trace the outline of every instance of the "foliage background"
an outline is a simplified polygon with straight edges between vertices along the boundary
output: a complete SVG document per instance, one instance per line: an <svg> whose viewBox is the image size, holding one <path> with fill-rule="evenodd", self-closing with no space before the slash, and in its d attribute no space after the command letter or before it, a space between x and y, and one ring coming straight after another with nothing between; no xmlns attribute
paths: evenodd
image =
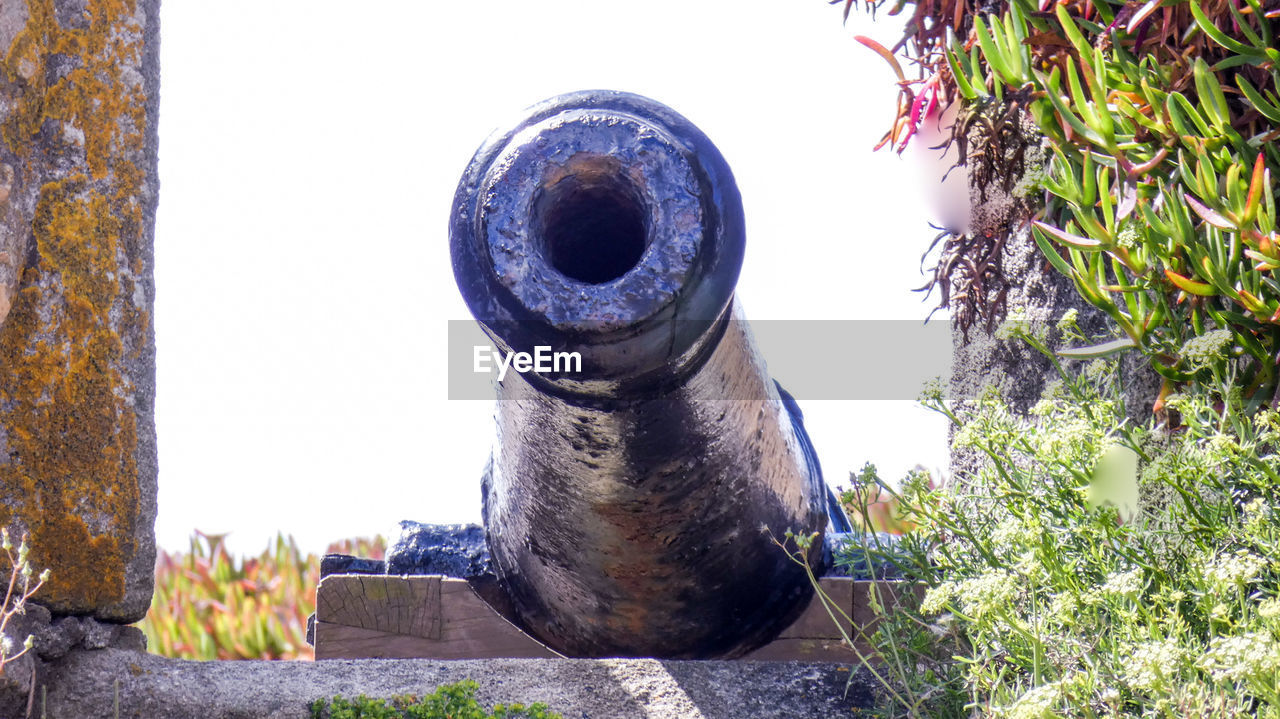
<svg viewBox="0 0 1280 719"><path fill-rule="evenodd" d="M858 498L890 493L903 522L916 528L878 553L904 576L929 587L920 606L881 611L882 623L867 640L886 661L878 666L891 716L1094 717L1280 717L1280 522L1275 509L1280 501L1280 415L1270 409L1246 416L1239 391L1223 390L1228 404L1215 406L1205 393L1171 396L1169 403L1183 418L1182 430L1172 433L1157 425L1133 426L1125 419L1114 361L1095 360L1080 371L1067 372L1027 417L1014 412L994 393L965 408L951 408L935 394L926 401L956 423L956 445L980 453L988 461L965 481L934 489L923 474L908 477L898 491L867 472L852 493ZM1101 469L1105 457L1120 450L1140 459L1136 513L1127 516L1091 491L1103 482L1116 482Z"/></svg>
<svg viewBox="0 0 1280 719"><path fill-rule="evenodd" d="M1059 328L1074 340L1074 351L1051 351L1045 337L1013 324L1006 336L1039 348L1063 373L1029 417L1012 412L998 395L968 406L948 406L935 394L929 402L954 422L956 446L985 458L980 468L939 489L913 474L899 492L865 472L849 499L891 504L896 524L914 528L885 557L930 589L918 611L887 613L872 642L887 661L882 677L896 716L1105 717L1280 716L1280 602L1277 435L1278 357L1280 353L1280 238L1276 233L1275 174L1280 165L1280 51L1274 48L1280 7L1257 0L920 0L898 0L887 12L912 14L903 41L891 49L861 38L896 67L901 87L897 118L881 144L902 149L930 114L958 102L952 137L966 158L1010 158L1010 144L1043 147L1050 158L1045 168L1022 168L1031 202L1010 235L1027 229L1051 269L1070 277L1081 297L1109 317L1114 336L1084 337L1071 314ZM1139 350L1165 382L1147 422L1126 419L1113 364L1063 362L1062 356L1103 355ZM971 301L975 265L996 242L955 234L945 241L934 282ZM1114 478L1103 459L1131 453L1138 510L1133 516L1093 501ZM918 71L908 80L895 53L900 51ZM992 307L961 307L971 315L990 316ZM884 510L865 506L864 517L884 516ZM849 15L855 0L836 0Z"/></svg>
<svg viewBox="0 0 1280 719"><path fill-rule="evenodd" d="M897 67L901 90L898 115L884 142L903 149L917 126L935 109L958 101L962 107L952 135L966 157L1008 157L1008 143L1021 144L1022 118L1031 120L1052 157L1046 168L1030 168L1033 192L1042 195L1027 218L1047 262L1073 280L1080 295L1110 318L1124 340L1113 348L1139 347L1166 381L1165 390L1204 379L1208 367L1199 361L1198 339L1220 329L1231 333L1234 343L1224 363L1231 366L1253 406L1272 402L1278 389L1275 357L1280 348L1280 236L1276 234L1275 173L1280 166L1280 98L1276 92L1280 53L1274 46L1280 9L1257 0L1100 0L1019 0L977 4L961 0L901 1L888 12L914 11L899 48L918 69L918 79L908 80L890 51L864 39ZM963 268L982 259L969 248L968 263L939 262L943 281L959 296L975 281Z"/></svg>
<svg viewBox="0 0 1280 719"><path fill-rule="evenodd" d="M150 611L140 626L147 636L149 651L169 657L204 660L221 659L314 659L313 648L305 642L307 617L315 611L315 590L319 580L320 555L302 553L292 537L279 534L269 547L255 557L235 557L226 549L225 536L195 532L187 552L158 551L156 567L156 587ZM385 539L378 537L340 541L328 547L328 551L378 559L385 555Z"/></svg>

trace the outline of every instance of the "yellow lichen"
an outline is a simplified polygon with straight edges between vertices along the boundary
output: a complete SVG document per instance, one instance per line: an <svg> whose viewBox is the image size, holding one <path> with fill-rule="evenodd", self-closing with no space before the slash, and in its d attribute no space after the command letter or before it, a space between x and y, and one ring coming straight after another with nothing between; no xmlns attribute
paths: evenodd
<svg viewBox="0 0 1280 719"><path fill-rule="evenodd" d="M52 0L28 0L28 22L4 55L2 73L21 91L0 132L0 139L23 164L27 178L45 176L31 226L37 257L26 269L8 319L0 329L0 428L5 432L8 457L0 458L0 525L20 518L30 530L34 564L55 570L41 597L56 607L84 611L120 601L125 597L124 564L134 551L132 540L139 517L140 490L135 459L137 429L124 348L145 345L149 318L132 305L133 278L144 269L139 252L145 235L142 192L147 170L131 161L144 147L147 118L144 89L123 77L122 67L140 65L141 34L134 20L135 0L88 0L88 28L62 28L56 19ZM83 139L83 167L80 174L51 173L43 168L42 145L70 130ZM47 76L48 59L56 53L69 69L60 77ZM69 153L77 150L79 140L67 140Z"/></svg>

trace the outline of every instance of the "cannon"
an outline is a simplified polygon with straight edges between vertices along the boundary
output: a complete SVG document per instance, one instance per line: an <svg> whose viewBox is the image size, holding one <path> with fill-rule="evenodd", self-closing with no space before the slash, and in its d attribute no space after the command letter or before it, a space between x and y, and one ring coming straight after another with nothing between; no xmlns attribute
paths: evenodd
<svg viewBox="0 0 1280 719"><path fill-rule="evenodd" d="M454 276L467 305L502 357L575 357L577 362L524 364L497 381L496 441L482 484L482 517L494 569L519 625L544 643L569 656L735 657L771 640L808 603L813 592L804 569L775 543L785 532L822 533L828 522L829 494L789 398L771 381L733 298L746 238L741 199L728 165L707 137L682 116L655 101L623 92L591 91L562 95L538 104L483 142L460 179L451 215L450 244ZM820 572L822 541L815 541L807 559Z"/></svg>

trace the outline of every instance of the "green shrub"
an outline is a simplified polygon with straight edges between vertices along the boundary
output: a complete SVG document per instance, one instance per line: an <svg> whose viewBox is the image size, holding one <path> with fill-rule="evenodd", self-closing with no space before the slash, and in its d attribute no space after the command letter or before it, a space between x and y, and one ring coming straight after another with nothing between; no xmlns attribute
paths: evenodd
<svg viewBox="0 0 1280 719"><path fill-rule="evenodd" d="M337 696L331 700L318 699L310 705L312 719L561 719L559 715L551 712L541 702L526 706L519 704L497 705L490 711L484 710L474 698L478 686L474 681L465 680L454 684L442 686L430 695L421 699L411 696L398 696L388 700L369 698L362 695L351 701Z"/></svg>
<svg viewBox="0 0 1280 719"><path fill-rule="evenodd" d="M1110 360L1095 360L1076 374L1066 373L1027 417L1015 415L992 393L965 409L948 408L936 392L925 403L953 419L957 448L984 457L982 470L935 490L914 474L897 490L869 475L863 480L897 499L900 513L918 529L903 536L891 556L906 576L929 587L919 608L886 612L870 643L887 663L877 668L898 716L1106 717L1280 717L1280 455L1280 412L1266 410L1247 416L1241 392L1224 388L1215 400L1203 393L1171 397L1168 404L1182 417L1179 429L1129 424L1118 396L1116 367ZM1099 461L1119 451L1137 455L1138 510L1126 520L1116 506L1092 501L1103 476Z"/></svg>
<svg viewBox="0 0 1280 719"><path fill-rule="evenodd" d="M1205 368L1195 355L1199 343L1216 331L1225 331L1241 363L1246 397L1269 402L1278 386L1274 358L1280 350L1280 288L1271 275L1280 265L1280 237L1276 233L1273 169L1280 168L1280 152L1272 141L1280 122L1274 91L1280 73L1273 38L1276 22L1254 4L1188 2L1146 15L1116 16L1127 6L1100 1L1097 5L1053 4L1053 13L1042 13L1024 0L1013 0L1002 15L974 19L975 51L953 46L948 59L962 95L971 102L980 102L990 86L996 96L1019 93L1050 145L1054 156L1042 183L1047 201L1043 220L1034 223L1036 238L1049 261L1072 279L1083 298L1108 314L1129 340L1151 357L1154 367L1172 383L1192 382ZM1046 53L1046 37L1064 41Z"/></svg>

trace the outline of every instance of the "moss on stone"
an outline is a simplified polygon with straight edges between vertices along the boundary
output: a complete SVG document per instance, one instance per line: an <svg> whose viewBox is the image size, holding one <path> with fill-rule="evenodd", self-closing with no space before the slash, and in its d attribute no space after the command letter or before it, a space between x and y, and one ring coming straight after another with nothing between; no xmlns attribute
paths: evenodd
<svg viewBox="0 0 1280 719"><path fill-rule="evenodd" d="M26 178L43 181L31 225L34 248L8 318L0 328L0 430L7 434L8 457L0 457L0 525L20 520L31 534L33 564L53 567L53 578L42 594L49 605L69 611L88 611L125 599L125 569L140 513L133 389L126 373L126 349L146 346L150 317L133 304L134 283L143 268L145 169L132 160L143 152L147 119L144 87L138 75L127 70L140 64L143 37L134 16L136 0L88 0L84 22L59 23L52 0L28 0L28 22L4 54L0 72L20 92L0 131L0 139L21 164Z"/></svg>

